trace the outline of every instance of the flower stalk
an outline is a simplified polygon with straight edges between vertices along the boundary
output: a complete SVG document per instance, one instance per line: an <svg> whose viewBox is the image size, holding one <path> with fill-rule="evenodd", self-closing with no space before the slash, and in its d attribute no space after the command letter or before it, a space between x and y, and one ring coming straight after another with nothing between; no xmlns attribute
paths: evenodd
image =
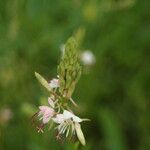
<svg viewBox="0 0 150 150"><path fill-rule="evenodd" d="M72 98L72 95L75 89L75 87L81 75L81 67L78 60L77 45L76 40L72 37L66 42L64 53L61 58L57 70L57 74L58 74L57 78L52 79L49 83L42 77L39 73L35 72L35 75L39 82L47 89L50 94L48 98L48 105L44 106L39 106L39 111L34 116L38 117L41 123L38 127L38 132L43 132L43 127L44 129L45 125L50 124L49 130L50 129L54 128L58 133L57 138L59 139L63 134L66 138L70 137L77 136L82 145L85 145L85 140L84 135L82 131L80 123L84 121L87 121L89 119L82 119L75 115L74 114L69 105L69 100L75 107L79 107L77 105Z"/></svg>

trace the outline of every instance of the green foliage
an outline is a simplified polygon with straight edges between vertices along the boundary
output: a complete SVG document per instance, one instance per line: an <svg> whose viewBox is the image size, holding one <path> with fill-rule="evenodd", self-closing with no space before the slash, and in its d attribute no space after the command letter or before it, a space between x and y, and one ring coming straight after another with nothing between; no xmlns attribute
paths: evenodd
<svg viewBox="0 0 150 150"><path fill-rule="evenodd" d="M149 12L150 0L88 0L84 1L78 0L66 0L62 1L58 0L2 0L0 3L0 114L4 108L8 108L12 111L13 115L11 119L7 121L0 115L0 149L3 150L50 150L70 150L74 149L89 150L111 150L117 148L115 147L130 150L150 150L150 121L149 117L150 111L149 107L150 89L150 63L149 52L150 46L149 41L150 31ZM74 94L75 100L81 108L77 111L81 115L91 119L91 123L84 124L84 131L87 144L84 148L76 147L71 142L66 144L61 144L55 140L51 131L42 134L37 134L30 122L32 112L31 107L35 111L39 109L31 106L39 106L41 98L46 99L37 82L33 74L35 70L43 75L49 82L56 74L56 66L60 53L59 46L65 42L68 37L79 30L82 29L80 35L75 36L77 42L79 36L82 41L78 48L89 49L96 55L96 63L88 73L83 71L83 76L81 77Z"/></svg>
<svg viewBox="0 0 150 150"><path fill-rule="evenodd" d="M103 131L102 132L104 135L105 143L107 143L106 147L107 149L116 150L126 150L127 148L126 143L125 145L125 140L123 135L119 124L117 119L113 113L113 112L110 111L106 109L102 108L101 109L99 113L100 118L99 116L100 123L102 126Z"/></svg>

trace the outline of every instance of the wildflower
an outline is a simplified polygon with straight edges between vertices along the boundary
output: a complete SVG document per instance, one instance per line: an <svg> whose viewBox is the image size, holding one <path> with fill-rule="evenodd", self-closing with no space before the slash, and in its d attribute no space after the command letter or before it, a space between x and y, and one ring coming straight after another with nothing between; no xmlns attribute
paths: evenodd
<svg viewBox="0 0 150 150"><path fill-rule="evenodd" d="M38 132L43 132L43 128L47 125L49 124L49 130L53 127L57 129L58 133L57 137L59 140L62 136L71 137L71 138L76 134L78 138L82 145L85 145L85 140L81 127L80 123L86 120L87 119L82 119L72 113L70 109L69 102L70 100L74 106L78 106L77 105L71 97L75 89L75 86L79 79L81 74L81 66L78 61L77 44L74 38L70 38L67 42L66 45L62 45L61 49L62 53L62 57L60 62L58 66L57 73L59 75L58 77L53 79L49 82L37 72L35 72L35 75L39 82L47 89L50 94L50 96L48 99L49 106L41 106L39 107L39 111L33 115L32 120L33 123L36 123L38 130ZM85 66L86 65L91 65L95 62L95 58L93 54L89 51L85 51L82 55L82 60ZM34 120L35 117L38 117L38 121ZM70 111L64 109L68 108ZM39 120L43 120L39 123ZM64 112L62 113L59 112Z"/></svg>
<svg viewBox="0 0 150 150"><path fill-rule="evenodd" d="M63 114L57 114L55 119L54 117L53 120L53 121L58 124L60 124L57 127L59 134L58 132L58 137L62 134L66 134L66 137L70 136L68 135L70 134L71 136L75 135L76 132L78 138L83 145L85 145L85 139L81 129L81 127L79 123L83 121L85 119L82 119L77 116L76 116L72 113L66 110L64 110Z"/></svg>
<svg viewBox="0 0 150 150"><path fill-rule="evenodd" d="M52 117L53 117L55 113L54 108L54 103L51 98L48 98L48 101L51 107L47 106L39 106L40 112L39 110L38 116L41 116L40 120L42 120L43 124L45 124L49 122Z"/></svg>
<svg viewBox="0 0 150 150"><path fill-rule="evenodd" d="M80 118L76 116L72 113L66 110L64 110L63 114L57 114L55 119L54 117L53 120L54 122L59 124L63 123L67 120L72 120L74 122L82 122L82 118L81 120Z"/></svg>
<svg viewBox="0 0 150 150"><path fill-rule="evenodd" d="M83 64L84 65L85 65L89 66L94 64L96 60L95 56L94 55L90 50L88 50L84 51L81 55L81 60Z"/></svg>
<svg viewBox="0 0 150 150"><path fill-rule="evenodd" d="M54 79L51 80L49 84L49 85L51 89L58 88L59 86L59 79L54 78Z"/></svg>
<svg viewBox="0 0 150 150"><path fill-rule="evenodd" d="M39 106L40 112L39 111L39 116L43 116L39 119L41 120L42 119L44 124L46 124L48 121L49 123L49 121L52 117L54 114L54 110L51 108L47 106Z"/></svg>

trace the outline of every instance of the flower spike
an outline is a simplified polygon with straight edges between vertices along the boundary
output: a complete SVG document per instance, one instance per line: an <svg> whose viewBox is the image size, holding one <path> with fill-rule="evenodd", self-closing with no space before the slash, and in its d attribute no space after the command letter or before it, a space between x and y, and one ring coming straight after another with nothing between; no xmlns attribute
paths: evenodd
<svg viewBox="0 0 150 150"><path fill-rule="evenodd" d="M72 139L72 137L77 136L81 144L84 145L86 144L83 132L82 131L80 123L84 122L85 121L89 121L89 119L82 119L74 114L70 107L70 102L74 105L72 106L78 107L74 100L72 99L72 95L75 89L75 87L81 75L81 67L78 60L77 45L76 41L72 36L67 42L65 46L64 47L64 52L62 56L57 70L58 72L57 78L53 78L50 82L47 82L39 73L35 72L35 75L38 80L48 91L50 95L48 98L47 105L45 105L39 106L39 110L33 118L37 117L40 123L37 128L39 133L40 132L44 133L43 132L44 127L49 124L49 129L55 129L58 134L56 135L57 139L61 139L61 137Z"/></svg>

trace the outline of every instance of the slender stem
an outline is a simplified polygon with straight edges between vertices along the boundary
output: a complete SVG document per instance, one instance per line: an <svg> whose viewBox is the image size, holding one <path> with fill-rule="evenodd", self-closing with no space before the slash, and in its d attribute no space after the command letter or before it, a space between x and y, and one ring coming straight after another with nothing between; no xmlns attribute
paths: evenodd
<svg viewBox="0 0 150 150"><path fill-rule="evenodd" d="M71 97L70 100L75 107L79 107L78 106Z"/></svg>

